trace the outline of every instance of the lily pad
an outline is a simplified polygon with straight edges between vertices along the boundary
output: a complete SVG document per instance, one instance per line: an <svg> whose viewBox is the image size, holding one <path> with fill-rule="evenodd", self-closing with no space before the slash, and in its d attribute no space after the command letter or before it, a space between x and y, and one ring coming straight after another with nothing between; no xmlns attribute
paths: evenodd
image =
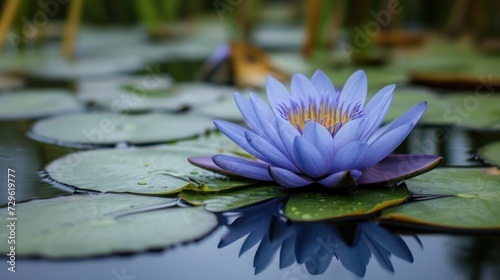
<svg viewBox="0 0 500 280"><path fill-rule="evenodd" d="M438 169L407 181L408 188L411 192L419 194L451 195L446 197L409 203L383 211L381 218L386 221L392 221L433 227L459 229L500 229L500 222L498 218L500 211L500 175L487 173L487 169L472 169L445 168Z"/></svg>
<svg viewBox="0 0 500 280"><path fill-rule="evenodd" d="M102 78L103 75L107 75L131 72L143 68L143 61L134 57L95 57L69 61L70 60L56 59L44 62L28 70L28 74L33 77L44 79L71 80L82 78Z"/></svg>
<svg viewBox="0 0 500 280"><path fill-rule="evenodd" d="M83 106L72 96L70 92L62 90L33 90L18 91L0 95L0 120L34 119L52 115L61 114L83 110Z"/></svg>
<svg viewBox="0 0 500 280"><path fill-rule="evenodd" d="M499 168L500 168L500 141L496 141L498 142L493 142L486 145L480 149L479 153L479 157L486 162L490 164L495 165Z"/></svg>
<svg viewBox="0 0 500 280"><path fill-rule="evenodd" d="M212 192L230 188L248 185L255 182L241 181L201 169L190 164L186 159L191 156L215 154L216 150L184 145L163 145L153 147L121 149L105 149L75 153L67 155L52 162L45 168L45 172L50 180L80 189L104 192L125 192L160 195L177 193L184 189L208 192Z"/></svg>
<svg viewBox="0 0 500 280"><path fill-rule="evenodd" d="M111 113L84 113L46 119L36 122L28 135L33 139L41 142L63 146L80 147L110 146L122 143L139 144L152 144L178 140L193 137L204 133L213 128L213 124L211 120L193 115L170 115L157 113L140 115L127 115Z"/></svg>
<svg viewBox="0 0 500 280"><path fill-rule="evenodd" d="M180 198L193 205L200 206L205 205L205 209L212 212L222 212L236 209L274 198L286 195L285 191L281 191L277 185L273 184L259 184L259 185L233 189L216 193L202 193L189 191L182 191L179 196Z"/></svg>
<svg viewBox="0 0 500 280"><path fill-rule="evenodd" d="M115 112L131 112L155 110L178 111L188 108L195 107L203 107L209 104L216 104L226 98L232 99L232 94L235 89L227 86L220 86L202 83L182 83L161 87L150 86L151 84L162 83L169 78L161 77L157 78L153 77L144 77L143 84L140 80L133 83L129 81L118 81L114 84L109 82L92 82L83 84L79 93L79 97L87 101L91 101L102 107L110 109Z"/></svg>
<svg viewBox="0 0 500 280"><path fill-rule="evenodd" d="M217 216L198 207L186 208L177 207L150 211L140 211L167 207L176 199L122 194L104 194L94 195L82 194L35 200L16 204L16 256L38 256L52 258L74 258L96 256L117 253L131 253L154 249L160 249L174 245L200 239L210 233L218 225ZM6 245L9 234L9 228L3 225L0 229L0 240ZM0 216L8 218L8 208L0 208ZM8 253L7 246L2 246L1 251L3 255Z"/></svg>
<svg viewBox="0 0 500 280"><path fill-rule="evenodd" d="M459 92L457 93L445 95L445 101L447 104L447 108L443 111L441 119L437 119L433 120L436 124L440 124L444 123L467 128L489 130L496 130L500 129L500 105L500 96L487 92Z"/></svg>
<svg viewBox="0 0 500 280"><path fill-rule="evenodd" d="M366 189L358 189L355 193L349 194L343 194L315 193L309 192L292 195L287 202L284 213L285 216L294 221L315 221L344 218L352 218L369 215L388 207L398 205L406 201L409 195L407 188L403 185L396 188Z"/></svg>

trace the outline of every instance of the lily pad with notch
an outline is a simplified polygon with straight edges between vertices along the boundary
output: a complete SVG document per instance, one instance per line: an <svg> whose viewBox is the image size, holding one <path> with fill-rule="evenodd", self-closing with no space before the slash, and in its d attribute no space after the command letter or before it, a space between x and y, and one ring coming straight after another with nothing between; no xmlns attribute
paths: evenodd
<svg viewBox="0 0 500 280"><path fill-rule="evenodd" d="M32 256L52 258L77 258L99 256L120 253L132 253L155 249L161 249L179 244L198 240L209 234L218 224L217 216L198 207L185 208L177 207L172 207L176 200L171 198L157 197L123 194L76 194L46 199L39 199L16 204L16 215L20 222L16 224L16 256L23 257ZM0 241L7 243L9 228L4 226L0 230ZM0 216L7 217L7 207L0 208ZM4 254L9 253L4 245L0 250Z"/></svg>
<svg viewBox="0 0 500 280"><path fill-rule="evenodd" d="M186 189L203 192L215 192L226 189L249 185L256 182L235 179L201 169L190 164L186 159L191 156L213 154L213 149L184 145L161 145L152 147L121 149L103 149L70 154L56 160L47 165L44 172L48 181L58 184L74 187L78 189L102 192L122 192L159 195L174 194Z"/></svg>

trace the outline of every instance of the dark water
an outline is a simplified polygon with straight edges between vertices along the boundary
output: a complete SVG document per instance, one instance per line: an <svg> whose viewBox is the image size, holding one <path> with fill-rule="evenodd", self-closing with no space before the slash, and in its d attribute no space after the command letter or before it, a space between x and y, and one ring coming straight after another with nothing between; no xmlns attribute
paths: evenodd
<svg viewBox="0 0 500 280"><path fill-rule="evenodd" d="M16 273L9 273L5 261L0 270L1 279L111 279L115 280L136 279L359 279L358 275L364 275L364 279L500 279L500 236L470 235L422 234L415 236L407 232L401 235L392 233L374 224L368 224L373 229L363 231L363 225L342 227L328 224L312 223L307 224L289 223L280 219L276 205L266 206L259 205L257 210L244 211L236 216L220 216L221 225L215 232L201 241L158 252L149 252L126 256L115 256L93 259L58 261L38 259L18 259ZM32 123L25 121L12 122L0 122L0 159L1 181L6 183L6 168L16 169L17 180L17 201L34 198L60 195L66 193L40 181L37 171L52 159L73 151L69 149L53 147L31 141L24 135ZM444 155L446 166L482 166L474 157L478 147L499 138L499 132L466 131L454 128L422 127L414 130L406 142L399 148L397 152L426 153ZM245 235L251 232L260 232L260 243L250 248L239 258L239 253L245 242ZM227 221L240 217L246 225L243 231L222 225ZM280 250L289 251L296 246L300 247L301 256L280 256ZM224 248L217 248L222 239L227 240L234 238ZM401 244L404 244L403 251L410 254L412 261L404 254L401 258ZM382 234L371 237L362 232L378 232ZM256 212L263 216L258 219L250 219ZM6 197L2 194L0 203L6 203ZM265 240L267 236L274 236L273 241ZM373 255L369 261L366 249ZM375 252L382 254L378 259ZM336 244L330 246L320 244Z"/></svg>

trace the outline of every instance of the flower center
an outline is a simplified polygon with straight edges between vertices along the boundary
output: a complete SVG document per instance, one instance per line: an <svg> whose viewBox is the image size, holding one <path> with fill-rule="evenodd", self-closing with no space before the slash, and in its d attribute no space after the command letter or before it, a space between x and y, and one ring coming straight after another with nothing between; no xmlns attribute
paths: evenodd
<svg viewBox="0 0 500 280"><path fill-rule="evenodd" d="M306 106L301 101L300 103L290 100L290 107L280 106L279 110L283 118L288 121L302 134L304 127L308 122L313 121L322 125L334 136L339 129L346 123L363 115L362 104L344 104L346 103L339 104L338 100L334 100L333 102L328 102L331 100L321 100L321 102L310 101Z"/></svg>

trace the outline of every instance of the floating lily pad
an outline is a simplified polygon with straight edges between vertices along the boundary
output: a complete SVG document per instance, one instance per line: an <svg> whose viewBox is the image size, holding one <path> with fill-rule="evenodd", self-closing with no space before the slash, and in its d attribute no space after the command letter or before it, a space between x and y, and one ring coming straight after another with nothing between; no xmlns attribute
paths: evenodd
<svg viewBox="0 0 500 280"><path fill-rule="evenodd" d="M72 112L81 111L84 107L70 94L72 93L62 90L24 90L0 95L0 120L33 119L47 116Z"/></svg>
<svg viewBox="0 0 500 280"><path fill-rule="evenodd" d="M13 52L4 53L0 54L0 71L13 72L20 72L24 73L35 67L38 67L43 64L60 57L60 50L56 48L51 49L37 50L28 50L17 53Z"/></svg>
<svg viewBox="0 0 500 280"><path fill-rule="evenodd" d="M193 146L166 145L152 147L123 149L105 149L69 154L50 163L44 170L50 180L80 189L104 192L124 192L160 195L176 193L184 189L207 192L220 190L252 184L253 182L235 180L222 175L207 171L190 164L186 159L191 156L213 154L218 152L212 149L200 148Z"/></svg>
<svg viewBox="0 0 500 280"><path fill-rule="evenodd" d="M134 57L95 57L76 60L53 59L42 63L28 70L29 75L33 77L44 79L71 80L82 78L102 78L103 75L108 75L131 72L143 68L143 61Z"/></svg>
<svg viewBox="0 0 500 280"><path fill-rule="evenodd" d="M388 221L393 221L433 227L460 229L500 229L500 221L497 216L500 211L500 175L490 174L484 169L472 169L445 168L438 169L407 181L408 189L412 192L419 194L452 195L447 197L421 201L416 201L382 211L381 219Z"/></svg>
<svg viewBox="0 0 500 280"><path fill-rule="evenodd" d="M189 115L148 114L140 115L126 115L110 113L86 113L82 114L75 114L62 117L56 117L39 121L34 125L29 133L30 137L41 142L63 146L77 147L96 146L109 146L121 143L140 144L152 144L178 140L193 137L204 133L213 128L213 124L211 120L197 116Z"/></svg>
<svg viewBox="0 0 500 280"><path fill-rule="evenodd" d="M229 190L216 193L204 193L188 191L182 191L179 196L182 199L193 205L199 206L204 205L206 210L213 212L219 212L237 209L246 206L281 196L287 195L286 193L280 190L278 185L274 184L259 184L259 185Z"/></svg>
<svg viewBox="0 0 500 280"><path fill-rule="evenodd" d="M409 192L405 186L400 186L396 188L371 189L358 189L355 193L349 194L309 193L300 193L292 195L287 202L284 213L285 216L294 221L315 221L331 219L347 218L351 218L359 216L364 216L375 213L385 208L403 203L409 197Z"/></svg>
<svg viewBox="0 0 500 280"><path fill-rule="evenodd" d="M388 122L398 118L414 105L426 101L428 104L426 111L419 123L421 124L429 122L442 119L443 111L446 107L446 104L440 96L431 91L417 88L400 88L396 87L392 103L388 113L384 121ZM372 91L369 98L371 98L377 91Z"/></svg>
<svg viewBox="0 0 500 280"><path fill-rule="evenodd" d="M487 92L461 92L457 93L451 94L445 96L445 101L447 104L447 108L443 111L441 119L431 120L437 124L447 123L455 126L459 126L467 128L471 128L491 130L496 130L500 129L500 105L500 96Z"/></svg>
<svg viewBox="0 0 500 280"><path fill-rule="evenodd" d="M226 98L232 99L232 95L235 89L231 87L200 83L182 83L161 87L151 87L156 83L164 83L165 77L144 77L143 81L139 79L133 83L129 81L105 82L91 82L83 85L79 93L79 97L87 101L93 102L100 106L116 111L127 112L156 110L177 111L197 106L202 107L212 104L216 104Z"/></svg>
<svg viewBox="0 0 500 280"><path fill-rule="evenodd" d="M480 149L479 153L479 157L485 161L490 164L496 165L499 169L500 167L500 141L496 141L498 142L493 142L486 145Z"/></svg>
<svg viewBox="0 0 500 280"><path fill-rule="evenodd" d="M169 208L143 212L139 211L166 207L176 199L122 194L105 194L93 195L83 194L36 200L16 204L16 256L37 256L53 258L86 257L118 253L131 253L154 249L160 249L170 246L200 239L212 231L218 225L217 216L198 207L186 208ZM9 227L3 226L0 230L0 240L6 245L9 234ZM8 209L3 207L0 211L0 217L8 217ZM3 255L8 253L7 246L2 246L1 251Z"/></svg>

